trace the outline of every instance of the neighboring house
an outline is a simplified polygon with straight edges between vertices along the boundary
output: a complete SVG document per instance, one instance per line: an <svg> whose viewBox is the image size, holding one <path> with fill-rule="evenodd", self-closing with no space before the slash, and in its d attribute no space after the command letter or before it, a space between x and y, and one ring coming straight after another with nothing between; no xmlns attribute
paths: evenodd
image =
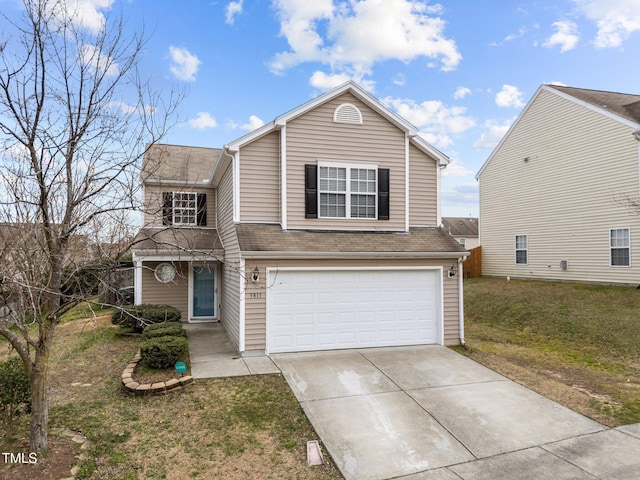
<svg viewBox="0 0 640 480"><path fill-rule="evenodd" d="M443 217L442 220L443 229L457 240L462 245L468 250L472 249L479 246L478 229L478 219L471 217Z"/></svg>
<svg viewBox="0 0 640 480"><path fill-rule="evenodd" d="M448 162L448 158L419 137L414 127L351 81L320 96L219 149L156 145L149 149L143 172L147 215L132 252L136 269L135 296L136 303L169 303L181 309L185 322L222 321L231 341L242 355L259 355L279 352L419 344L458 344L463 341L462 264L467 251L440 227L440 171Z"/></svg>
<svg viewBox="0 0 640 480"><path fill-rule="evenodd" d="M640 95L635 95L551 85L542 85L488 159L477 175L480 187L480 239L482 246L483 275L609 283L640 284L640 209L631 203L638 201L640 190Z"/></svg>

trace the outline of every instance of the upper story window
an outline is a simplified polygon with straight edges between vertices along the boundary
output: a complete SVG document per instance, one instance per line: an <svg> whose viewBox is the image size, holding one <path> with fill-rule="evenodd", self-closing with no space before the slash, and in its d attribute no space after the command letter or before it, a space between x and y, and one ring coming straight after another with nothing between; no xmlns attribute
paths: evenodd
<svg viewBox="0 0 640 480"><path fill-rule="evenodd" d="M351 166L319 166L319 199L320 217L363 218L376 218L377 178L377 167L371 166L366 168Z"/></svg>
<svg viewBox="0 0 640 480"><path fill-rule="evenodd" d="M460 237L462 238L458 238L458 242L463 246L466 246L466 238Z"/></svg>
<svg viewBox="0 0 640 480"><path fill-rule="evenodd" d="M610 266L630 266L630 228L618 228L610 230Z"/></svg>
<svg viewBox="0 0 640 480"><path fill-rule="evenodd" d="M516 264L522 264L526 265L528 262L528 239L527 235L515 235L515 256Z"/></svg>
<svg viewBox="0 0 640 480"><path fill-rule="evenodd" d="M206 194L202 193L178 191L180 192L163 192L163 207L162 211L163 219L163 225L184 226L206 226Z"/></svg>

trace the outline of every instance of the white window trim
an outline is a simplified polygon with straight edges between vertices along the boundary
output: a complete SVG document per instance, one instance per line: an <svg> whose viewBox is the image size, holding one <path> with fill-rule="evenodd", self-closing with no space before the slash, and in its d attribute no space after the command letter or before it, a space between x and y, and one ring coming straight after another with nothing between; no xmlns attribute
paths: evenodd
<svg viewBox="0 0 640 480"><path fill-rule="evenodd" d="M631 231L630 227L615 227L609 229L609 263L611 268L630 268L632 264L631 251ZM629 265L612 265L612 248L627 248L629 252ZM628 243L627 247L613 247L611 243L611 233L615 230L627 230L628 234Z"/></svg>
<svg viewBox="0 0 640 480"><path fill-rule="evenodd" d="M526 234L516 234L514 237L514 259L515 265L528 265L529 256L528 249L528 235ZM518 249L517 246L517 238L519 237L525 237L526 243L526 245L525 249ZM520 263L518 262L517 253L519 251L525 251L526 253L526 262L524 263Z"/></svg>
<svg viewBox="0 0 640 480"><path fill-rule="evenodd" d="M172 191L172 226L197 226L198 216L198 193L191 191ZM193 210L194 220L193 222L176 222L176 195L194 195L194 206ZM181 209L186 210L191 208L180 207Z"/></svg>
<svg viewBox="0 0 640 480"><path fill-rule="evenodd" d="M318 168L318 191L318 218L327 219L345 219L357 221L366 221L377 220L378 216L378 192L379 188L378 181L378 164L372 164L346 163L319 161L317 166ZM345 168L347 171L346 179L345 202L345 217L321 216L321 193L329 193L320 189L320 167L339 168ZM374 196L374 216L369 218L367 217L351 217L351 194L359 194L359 192L351 193L351 170L356 169L375 170L376 191L372 194L368 194Z"/></svg>

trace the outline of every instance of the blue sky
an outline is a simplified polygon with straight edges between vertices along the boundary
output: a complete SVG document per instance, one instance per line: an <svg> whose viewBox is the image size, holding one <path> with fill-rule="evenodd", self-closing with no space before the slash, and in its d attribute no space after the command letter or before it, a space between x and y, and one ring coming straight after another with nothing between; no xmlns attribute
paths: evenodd
<svg viewBox="0 0 640 480"><path fill-rule="evenodd" d="M476 173L541 83L558 83L570 86L640 94L640 0L444 0L439 2L411 0L184 0L66 0L79 7L86 27L98 24L107 8L122 11L127 21L126 29L145 29L150 38L145 48L142 69L157 88L167 93L177 83L188 93L179 110L180 121L165 139L166 143L219 147L348 79L354 80L418 127L425 139L454 160L442 177L443 216L478 216ZM0 9L10 18L19 10L16 0L0 0Z"/></svg>

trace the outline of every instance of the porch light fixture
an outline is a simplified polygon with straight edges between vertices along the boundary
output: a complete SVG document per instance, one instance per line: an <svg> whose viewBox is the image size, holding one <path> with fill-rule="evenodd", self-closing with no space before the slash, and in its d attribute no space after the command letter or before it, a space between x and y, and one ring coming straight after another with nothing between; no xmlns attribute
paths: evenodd
<svg viewBox="0 0 640 480"><path fill-rule="evenodd" d="M455 264L453 265L452 265L448 272L448 277L451 278L455 277L456 273L457 273L457 269Z"/></svg>
<svg viewBox="0 0 640 480"><path fill-rule="evenodd" d="M254 283L259 281L260 276L260 272L258 267L256 266L252 273L252 280Z"/></svg>

